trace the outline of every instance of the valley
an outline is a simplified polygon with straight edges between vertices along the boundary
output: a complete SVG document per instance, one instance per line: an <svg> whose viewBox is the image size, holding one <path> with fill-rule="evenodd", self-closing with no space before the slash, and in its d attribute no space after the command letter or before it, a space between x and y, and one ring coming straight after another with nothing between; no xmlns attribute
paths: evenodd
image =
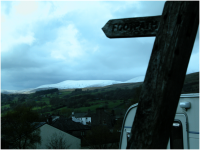
<svg viewBox="0 0 200 150"><path fill-rule="evenodd" d="M33 107L33 110L39 112L42 116L55 115L62 115L66 117L70 116L72 112L89 112L87 111L95 112L96 108L104 107L107 112L111 112L114 110L116 115L123 117L124 114L130 105L138 102L139 98L139 94L141 90L142 84L144 82L136 82L134 83L121 83L109 85L101 87L91 87L68 89L62 89L54 88L35 90L34 93L26 94L5 94L1 93L1 116L5 114L8 111L20 105L25 105ZM199 72L195 73L186 75L186 76L183 88L182 93L199 93Z"/></svg>

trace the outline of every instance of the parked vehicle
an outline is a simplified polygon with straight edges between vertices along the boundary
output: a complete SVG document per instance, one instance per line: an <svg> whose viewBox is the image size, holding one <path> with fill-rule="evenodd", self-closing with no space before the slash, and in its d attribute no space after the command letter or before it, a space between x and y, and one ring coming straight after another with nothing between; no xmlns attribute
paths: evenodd
<svg viewBox="0 0 200 150"><path fill-rule="evenodd" d="M177 149L199 149L199 93L193 93L189 94L181 94L179 102L174 120L167 148L170 149L174 148ZM128 139L130 136L130 134L133 122L135 115L137 109L138 103L135 104L131 106L130 106L125 115L124 118L122 126L121 133L119 148L122 149L126 149Z"/></svg>

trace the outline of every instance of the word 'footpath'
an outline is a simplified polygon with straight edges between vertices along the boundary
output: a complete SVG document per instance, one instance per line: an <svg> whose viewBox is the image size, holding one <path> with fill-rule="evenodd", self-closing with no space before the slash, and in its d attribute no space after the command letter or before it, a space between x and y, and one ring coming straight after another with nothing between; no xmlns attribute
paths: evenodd
<svg viewBox="0 0 200 150"><path fill-rule="evenodd" d="M115 19L109 20L106 24L102 29L108 38L116 38L135 37L140 37L155 36L158 30L161 16L154 16L152 17L145 17L131 18L119 19Z"/></svg>

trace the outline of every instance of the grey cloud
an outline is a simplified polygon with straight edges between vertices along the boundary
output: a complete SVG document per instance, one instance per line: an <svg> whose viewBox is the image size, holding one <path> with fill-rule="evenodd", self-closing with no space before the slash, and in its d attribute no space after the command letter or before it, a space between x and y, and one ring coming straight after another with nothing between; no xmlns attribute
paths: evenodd
<svg viewBox="0 0 200 150"><path fill-rule="evenodd" d="M55 40L57 37L57 29L62 26L63 26L63 23L61 19L57 18L58 19L52 19L47 22L37 22L35 23L33 31L34 31L34 36L36 39L35 43L34 44L34 45L38 45L39 46L43 45L47 42L51 42Z"/></svg>
<svg viewBox="0 0 200 150"><path fill-rule="evenodd" d="M138 76L145 75L148 64L153 46L155 37L141 38L110 39L106 37L101 29L109 19L126 18L139 15L143 16L154 15L161 15L164 4L164 2L146 2L140 1L141 5L141 8L127 5L119 10L109 12L113 18L108 18L105 12L101 12L100 14L107 17L100 18L98 16L92 20L88 20L86 16L82 16L79 10L70 12L63 16L45 21L39 21L31 25L33 26L32 30L36 39L31 46L24 44L17 45L7 53L1 53L1 86L5 89L20 89L33 88L45 84L52 84L68 80L112 80L125 81ZM84 50L87 50L83 57L74 58L72 63L62 60L52 58L50 52L52 42L53 44L58 37L57 31L61 27L67 27L68 24L73 24L78 31L77 38ZM115 2L111 1L107 2L103 1L104 6L109 5L122 6L126 2L119 1ZM198 31L196 40L194 46L193 54L199 53L199 31ZM97 46L99 47L97 51L92 50ZM56 8L52 6L51 11L53 12ZM90 12L87 14L94 13L96 12Z"/></svg>
<svg viewBox="0 0 200 150"><path fill-rule="evenodd" d="M9 15L12 2L10 1L1 1L1 6L2 4L1 8L2 6L5 7L5 12L8 16Z"/></svg>
<svg viewBox="0 0 200 150"><path fill-rule="evenodd" d="M14 70L2 70L1 73L1 82L2 80L1 87L2 85L3 89L7 89L5 88L12 90L11 88L13 88L13 90L20 90L30 88L34 88L41 85L46 84L51 84L60 82L67 79L64 76L61 69L57 69L60 68L64 68L62 67L58 67L59 65L55 66L52 64L50 64L49 67L28 68L23 70L16 69ZM62 76L63 75L63 78Z"/></svg>
<svg viewBox="0 0 200 150"><path fill-rule="evenodd" d="M154 1L152 4L152 1L139 1L139 7L133 3L131 1L130 4L128 7L123 7L119 10L117 10L113 12L115 16L118 16L120 18L139 17L148 16L161 15L162 13L162 9L163 11L165 1ZM121 5L123 6L123 2Z"/></svg>
<svg viewBox="0 0 200 150"><path fill-rule="evenodd" d="M0 55L2 55L1 62L1 68L2 70L7 69L16 69L32 67L37 67L39 66L38 62L31 57L30 53L31 47L29 45L25 44L22 44L15 46L13 49L6 53L7 52L4 52Z"/></svg>

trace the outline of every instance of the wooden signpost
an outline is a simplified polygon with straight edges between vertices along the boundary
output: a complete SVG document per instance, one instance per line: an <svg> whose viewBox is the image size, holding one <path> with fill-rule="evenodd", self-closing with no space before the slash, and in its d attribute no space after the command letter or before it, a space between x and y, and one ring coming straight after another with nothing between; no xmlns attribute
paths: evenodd
<svg viewBox="0 0 200 150"><path fill-rule="evenodd" d="M155 36L158 30L161 16L154 16L150 17L145 17L131 18L117 19L109 20L106 24L102 29L108 38L117 38L136 37L140 37Z"/></svg>
<svg viewBox="0 0 200 150"><path fill-rule="evenodd" d="M157 15L157 19L161 22L154 24L155 20L151 20L144 17L141 20L137 18L135 22L133 18L118 20L111 20L104 26L103 30L109 38L125 37L150 36L156 35L156 37L147 70L140 97L136 113L131 132L131 136L127 146L128 149L165 149L167 146L170 134L171 128L175 115L184 81L190 57L193 47L199 23L199 1L166 1L160 20ZM153 27L158 25L158 29ZM153 33L151 29L155 29ZM150 25L150 28L146 27ZM146 32L142 32L146 30Z"/></svg>

